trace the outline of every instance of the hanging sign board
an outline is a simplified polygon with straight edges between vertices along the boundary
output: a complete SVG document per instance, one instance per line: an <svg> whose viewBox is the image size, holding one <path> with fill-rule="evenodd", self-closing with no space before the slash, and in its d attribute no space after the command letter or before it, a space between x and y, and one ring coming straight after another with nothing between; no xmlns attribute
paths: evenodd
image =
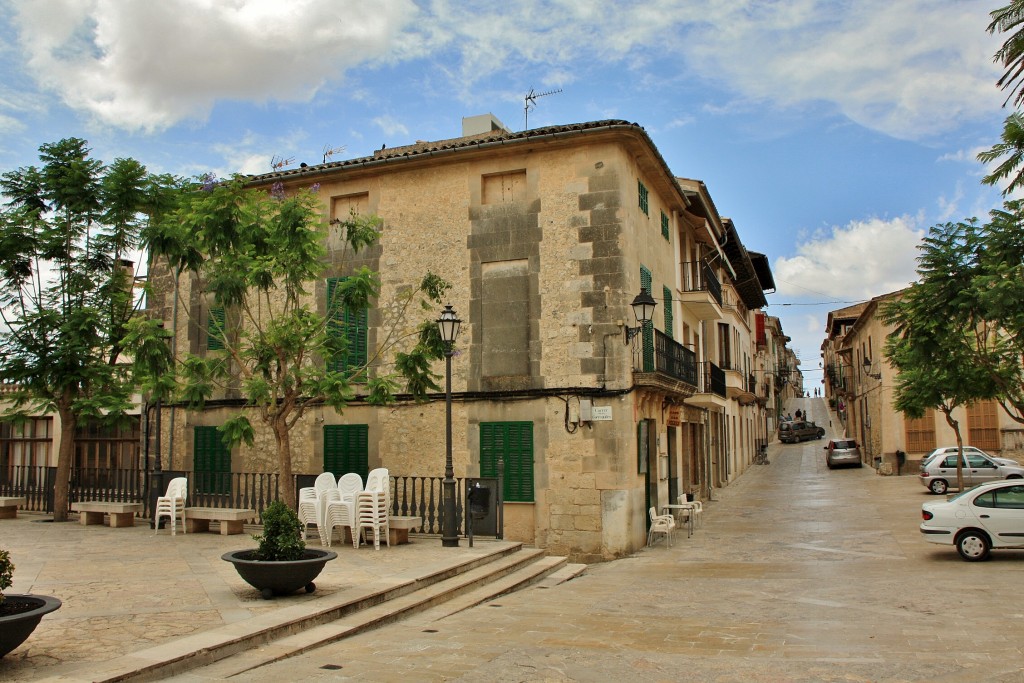
<svg viewBox="0 0 1024 683"><path fill-rule="evenodd" d="M675 427L681 425L681 406L670 406L667 417L667 426Z"/></svg>

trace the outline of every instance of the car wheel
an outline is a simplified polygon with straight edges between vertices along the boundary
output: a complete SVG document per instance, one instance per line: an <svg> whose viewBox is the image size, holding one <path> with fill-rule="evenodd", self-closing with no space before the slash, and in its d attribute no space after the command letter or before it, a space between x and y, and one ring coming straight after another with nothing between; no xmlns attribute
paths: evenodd
<svg viewBox="0 0 1024 683"><path fill-rule="evenodd" d="M956 541L957 549L961 557L966 561L972 562L985 560L989 555L991 544L988 538L984 533L973 530L963 531L957 536Z"/></svg>
<svg viewBox="0 0 1024 683"><path fill-rule="evenodd" d="M946 481L941 479L936 479L931 481L929 485L931 492L937 495L941 495L946 493L948 489L948 485Z"/></svg>

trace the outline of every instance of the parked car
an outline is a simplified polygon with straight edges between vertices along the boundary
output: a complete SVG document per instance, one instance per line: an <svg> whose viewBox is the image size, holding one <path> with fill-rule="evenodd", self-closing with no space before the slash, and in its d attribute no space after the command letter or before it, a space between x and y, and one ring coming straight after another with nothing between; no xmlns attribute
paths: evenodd
<svg viewBox="0 0 1024 683"><path fill-rule="evenodd" d="M1024 466L1002 464L981 453L969 452L964 454L963 471L963 481L965 489L990 481L1006 479L1024 479ZM920 482L933 493L941 495L946 493L949 488L957 486L956 462L958 457L955 452L951 454L941 454L922 464L920 470Z"/></svg>
<svg viewBox="0 0 1024 683"><path fill-rule="evenodd" d="M939 544L954 545L962 558L967 561L978 561L986 559L993 548L1024 548L1024 482L995 481L981 484L946 501L927 502L922 505L922 522L919 528L926 541Z"/></svg>
<svg viewBox="0 0 1024 683"><path fill-rule="evenodd" d="M862 467L861 452L855 440L844 438L831 438L823 448L826 452L826 463L829 469L839 465L853 465L858 467Z"/></svg>
<svg viewBox="0 0 1024 683"><path fill-rule="evenodd" d="M825 430L817 425L813 422L797 421L781 422L779 428L779 440L784 443L796 443L805 440L824 438Z"/></svg>
<svg viewBox="0 0 1024 683"><path fill-rule="evenodd" d="M1018 461L1012 459L996 457L980 449L970 446L963 446L964 453L979 453L1001 464L1016 466L1020 464ZM954 454L958 451L956 446L939 447L924 457L921 462L926 463L932 458L940 454Z"/></svg>

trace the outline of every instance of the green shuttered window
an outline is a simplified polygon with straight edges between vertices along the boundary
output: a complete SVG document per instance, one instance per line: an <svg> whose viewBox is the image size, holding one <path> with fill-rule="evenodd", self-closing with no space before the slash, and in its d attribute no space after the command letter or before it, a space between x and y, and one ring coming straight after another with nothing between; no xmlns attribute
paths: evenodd
<svg viewBox="0 0 1024 683"><path fill-rule="evenodd" d="M368 461L368 424L355 424L351 425L324 425L324 471L333 473L336 478L348 473L356 473L360 475L364 482L369 472Z"/></svg>
<svg viewBox="0 0 1024 683"><path fill-rule="evenodd" d="M661 213L661 229L662 235L666 240L670 239L669 217L668 217L663 210Z"/></svg>
<svg viewBox="0 0 1024 683"><path fill-rule="evenodd" d="M196 479L194 486L197 492L216 494L229 494L231 490L230 474L231 470L231 452L223 442L222 435L216 426L195 426L194 431L194 447L193 454Z"/></svg>
<svg viewBox="0 0 1024 683"><path fill-rule="evenodd" d="M638 205L645 215L649 215L649 203L648 190L642 181L638 180Z"/></svg>
<svg viewBox="0 0 1024 683"><path fill-rule="evenodd" d="M346 311L341 304L340 297L336 298L337 289L346 278L328 278L327 283L327 305L329 320L329 330L332 335L343 335L347 341L347 351L328 361L328 369L335 372L341 372L365 365L367 361L367 311L363 310L354 313Z"/></svg>
<svg viewBox="0 0 1024 683"><path fill-rule="evenodd" d="M668 338L673 339L674 318L673 317L673 302L671 290L667 287L663 287L664 311L664 333Z"/></svg>
<svg viewBox="0 0 1024 683"><path fill-rule="evenodd" d="M224 350L225 346L224 341L226 315L224 307L211 307L209 311L207 333L207 350L214 351Z"/></svg>
<svg viewBox="0 0 1024 683"><path fill-rule="evenodd" d="M493 422L480 424L480 469L482 477L496 477L498 473L498 460L504 459L504 475L503 496L505 501L516 502L534 502L533 422Z"/></svg>
<svg viewBox="0 0 1024 683"><path fill-rule="evenodd" d="M653 372L655 368L654 337L654 331L653 320L644 323L642 333L643 363L643 372ZM641 266L641 288L649 293L652 293L652 273L645 267Z"/></svg>

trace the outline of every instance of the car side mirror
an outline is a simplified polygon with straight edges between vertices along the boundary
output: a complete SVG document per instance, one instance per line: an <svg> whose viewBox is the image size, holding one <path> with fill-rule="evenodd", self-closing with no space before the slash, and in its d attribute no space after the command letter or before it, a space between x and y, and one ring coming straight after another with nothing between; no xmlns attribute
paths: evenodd
<svg viewBox="0 0 1024 683"><path fill-rule="evenodd" d="M828 450L828 446L824 446L823 449L824 450Z"/></svg>

